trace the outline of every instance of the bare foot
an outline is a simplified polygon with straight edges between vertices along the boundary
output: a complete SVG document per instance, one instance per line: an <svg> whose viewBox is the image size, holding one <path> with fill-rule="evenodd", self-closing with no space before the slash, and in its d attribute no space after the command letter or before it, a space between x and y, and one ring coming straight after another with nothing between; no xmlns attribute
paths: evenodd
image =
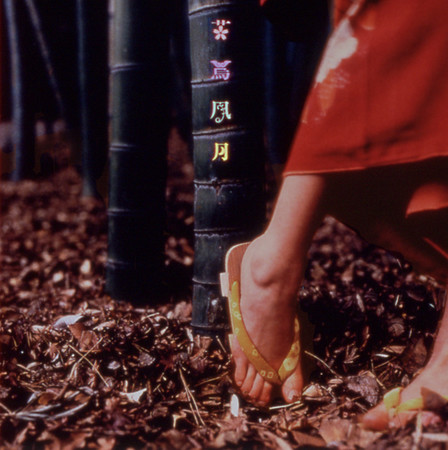
<svg viewBox="0 0 448 450"><path fill-rule="evenodd" d="M294 320L296 313L296 295L301 272L299 264L286 264L282 255L277 255L274 247L269 239L264 235L251 243L246 252L242 261L241 280L241 311L246 329L253 342L263 356L274 369L278 370L281 365L291 346L294 335ZM235 336L232 342L232 353L235 365L235 382L240 388L244 396L259 405L267 405L271 400L273 386L260 376L244 354ZM299 399L303 385L303 381L300 364L285 382L282 387L282 394L287 402L292 402Z"/></svg>
<svg viewBox="0 0 448 450"><path fill-rule="evenodd" d="M421 389L426 388L438 393L439 395L448 396L448 387L446 383L446 373L448 369L448 363L443 367L438 367L435 365L425 368L423 372L407 387L401 392L401 402L404 402L421 397ZM383 402L364 415L362 422L366 428L379 431L387 429L391 426L396 427L404 426L415 417L418 411L410 411L402 412L390 418ZM434 416L428 411L425 418L430 421Z"/></svg>
<svg viewBox="0 0 448 450"><path fill-rule="evenodd" d="M411 384L402 391L400 400L402 402L421 397L421 389L424 388L431 390L442 396L448 396L448 385L446 382L446 375L448 371L448 355L446 351L446 345L448 334L448 312L446 307L445 311L441 319L432 354L430 360L422 372L413 380ZM374 430L382 430L387 429L390 425L398 427L404 425L416 415L416 412L403 412L389 419L389 414L383 402L363 416L362 422L365 427ZM431 414L427 413L425 418L431 418Z"/></svg>
<svg viewBox="0 0 448 450"><path fill-rule="evenodd" d="M325 214L323 196L326 186L326 181L323 177L314 175L290 175L284 179L271 220L266 232L249 246L243 258L241 272L241 312L248 334L265 359L277 371L291 347L294 333L294 320L296 312L296 295L299 283L302 279L309 247L313 236ZM254 402L265 405L271 401L273 386L260 376L244 354L235 338L232 351L235 364L235 380L244 394ZM300 363L282 385L282 394L287 402L291 402L299 398L304 383Z"/></svg>

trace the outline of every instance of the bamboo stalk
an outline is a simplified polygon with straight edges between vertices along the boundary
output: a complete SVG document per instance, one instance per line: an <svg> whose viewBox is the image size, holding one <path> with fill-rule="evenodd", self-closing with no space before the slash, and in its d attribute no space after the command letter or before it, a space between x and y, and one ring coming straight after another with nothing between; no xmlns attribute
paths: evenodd
<svg viewBox="0 0 448 450"><path fill-rule="evenodd" d="M197 332L212 335L223 332L227 326L224 299L220 296L219 283L219 273L223 271L223 262L226 251L231 245L251 239L262 230L265 212L263 186L264 154L262 142L262 77L260 19L257 0L189 0L192 80L193 128L195 180L195 251L193 309L192 324Z"/></svg>
<svg viewBox="0 0 448 450"><path fill-rule="evenodd" d="M25 3L36 40L38 44L41 56L45 67L49 82L55 98L58 110L59 116L65 120L66 116L65 107L62 98L61 92L59 87L59 83L56 77L54 67L47 42L43 30L40 17L34 0L25 0Z"/></svg>
<svg viewBox="0 0 448 450"><path fill-rule="evenodd" d="M31 177L33 175L34 163L34 134L33 113L28 100L28 86L24 43L23 28L23 14L22 3L15 0L4 0L4 10L7 28L11 70L11 103L13 127L13 133L12 140L15 153L15 167L11 178L16 181Z"/></svg>
<svg viewBox="0 0 448 450"><path fill-rule="evenodd" d="M166 156L169 121L168 89L169 83L169 19L170 1L129 0L113 0L110 63L111 94L110 113L111 118L109 214L109 243L106 280L106 288L113 298L147 304L154 304L164 299L162 279L164 264L164 220L166 172Z"/></svg>
<svg viewBox="0 0 448 450"><path fill-rule="evenodd" d="M108 132L107 101L108 90L107 45L107 0L77 0L76 7L78 38L78 66L80 95L82 150L82 165L83 183L82 196L87 197L98 197L96 182L103 171L107 155Z"/></svg>
<svg viewBox="0 0 448 450"><path fill-rule="evenodd" d="M4 51L3 30L4 25L3 8L3 0L0 0L0 122L2 122L4 114ZM1 153L0 155L0 174L2 173L1 160ZM0 151L1 152L1 147Z"/></svg>

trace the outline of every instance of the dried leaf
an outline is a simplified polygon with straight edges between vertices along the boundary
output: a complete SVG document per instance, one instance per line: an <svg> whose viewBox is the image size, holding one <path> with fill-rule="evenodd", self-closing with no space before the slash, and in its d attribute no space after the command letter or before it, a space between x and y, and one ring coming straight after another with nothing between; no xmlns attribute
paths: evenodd
<svg viewBox="0 0 448 450"><path fill-rule="evenodd" d="M333 419L329 420L324 420L319 428L319 433L328 445L330 444L333 445L345 442L349 432L350 428L353 426L351 422L346 420L340 419Z"/></svg>
<svg viewBox="0 0 448 450"><path fill-rule="evenodd" d="M60 283L60 282L64 281L65 276L63 272L61 271L60 271L53 274L52 281L56 284Z"/></svg>
<svg viewBox="0 0 448 450"><path fill-rule="evenodd" d="M47 405L57 397L57 393L48 391L46 391L40 395L38 399L38 403L41 405Z"/></svg>
<svg viewBox="0 0 448 450"><path fill-rule="evenodd" d="M90 274L92 268L91 261L87 259L86 260L85 259L80 267L80 271L83 275L87 275Z"/></svg>
<svg viewBox="0 0 448 450"><path fill-rule="evenodd" d="M89 350L95 346L98 342L98 338L94 332L89 330L85 330L87 331L82 331L81 335L79 339L79 346L81 351L85 351Z"/></svg>
<svg viewBox="0 0 448 450"><path fill-rule="evenodd" d="M320 386L316 384L311 384L307 387L306 387L302 394L303 397L307 399L313 399L311 400L321 399L325 394L325 393L324 389Z"/></svg>
<svg viewBox="0 0 448 450"><path fill-rule="evenodd" d="M147 392L147 388L143 388L143 389L133 392L128 393L120 392L120 395L126 398L127 398L127 400L133 403L140 403L143 395Z"/></svg>
<svg viewBox="0 0 448 450"><path fill-rule="evenodd" d="M76 323L81 320L84 316L80 314L74 314L72 315L68 315L61 317L53 324L53 328L58 329L62 329L67 328L67 327Z"/></svg>
<svg viewBox="0 0 448 450"><path fill-rule="evenodd" d="M108 437L101 437L97 439L97 441L98 445L101 450L112 450L116 445L116 438L112 436Z"/></svg>
<svg viewBox="0 0 448 450"><path fill-rule="evenodd" d="M88 404L88 401L84 403L76 406L70 409L57 414L51 417L51 420L57 420L65 417L69 417L73 416L77 413L85 408Z"/></svg>
<svg viewBox="0 0 448 450"><path fill-rule="evenodd" d="M108 364L107 368L110 370L118 370L121 366L121 364L117 361L112 361Z"/></svg>
<svg viewBox="0 0 448 450"><path fill-rule="evenodd" d="M312 436L295 430L290 431L296 443L301 447L322 447L326 445L326 441L321 438L316 436Z"/></svg>
<svg viewBox="0 0 448 450"><path fill-rule="evenodd" d="M95 327L94 330L100 332L105 330L112 329L116 327L116 321L112 320L111 321L107 321L100 324Z"/></svg>
<svg viewBox="0 0 448 450"><path fill-rule="evenodd" d="M237 395L233 394L232 394L230 403L230 407L231 415L234 417L238 417L239 415L239 399Z"/></svg>
<svg viewBox="0 0 448 450"><path fill-rule="evenodd" d="M361 396L372 406L377 404L379 400L380 396L380 387L376 379L371 375L362 375L360 376L352 376L346 378L346 385L349 390Z"/></svg>
<svg viewBox="0 0 448 450"><path fill-rule="evenodd" d="M83 323L78 322L76 323L68 326L69 329L73 335L76 339L80 339L82 335L82 334L86 329L86 328Z"/></svg>

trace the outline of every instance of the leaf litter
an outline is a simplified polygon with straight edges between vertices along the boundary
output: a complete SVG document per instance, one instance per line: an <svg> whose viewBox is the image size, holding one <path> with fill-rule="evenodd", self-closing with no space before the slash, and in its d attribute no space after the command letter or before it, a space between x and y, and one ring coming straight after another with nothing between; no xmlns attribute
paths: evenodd
<svg viewBox="0 0 448 450"><path fill-rule="evenodd" d="M195 336L189 325L191 312L192 216L192 195L187 171L177 169L167 191L169 228L166 254L167 278L174 294L169 304L158 308L140 307L111 300L103 291L106 256L106 209L99 201L79 201L80 179L72 169L66 169L46 180L1 184L2 234L2 257L0 277L0 437L5 446L37 448L270 448L445 448L448 442L448 408L445 401L430 389L424 393L425 402L435 415L430 423L418 418L403 428L383 433L368 432L357 425L358 416L380 401L387 388L408 384L428 357L443 302L444 290L431 279L413 272L410 264L366 243L336 221L327 219L319 230L312 245L306 277L297 298L315 326L314 347L304 357L315 366L301 400L289 406L278 401L269 409L259 409L245 402L231 386L229 355L222 340Z"/></svg>

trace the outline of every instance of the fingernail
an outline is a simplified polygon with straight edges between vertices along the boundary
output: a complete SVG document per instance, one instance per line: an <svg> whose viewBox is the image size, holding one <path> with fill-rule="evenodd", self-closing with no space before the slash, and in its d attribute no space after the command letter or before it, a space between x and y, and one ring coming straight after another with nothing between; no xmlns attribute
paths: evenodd
<svg viewBox="0 0 448 450"><path fill-rule="evenodd" d="M290 390L288 397L290 402L295 402L299 400L300 399L300 395L298 391L294 390L292 390L291 392Z"/></svg>

